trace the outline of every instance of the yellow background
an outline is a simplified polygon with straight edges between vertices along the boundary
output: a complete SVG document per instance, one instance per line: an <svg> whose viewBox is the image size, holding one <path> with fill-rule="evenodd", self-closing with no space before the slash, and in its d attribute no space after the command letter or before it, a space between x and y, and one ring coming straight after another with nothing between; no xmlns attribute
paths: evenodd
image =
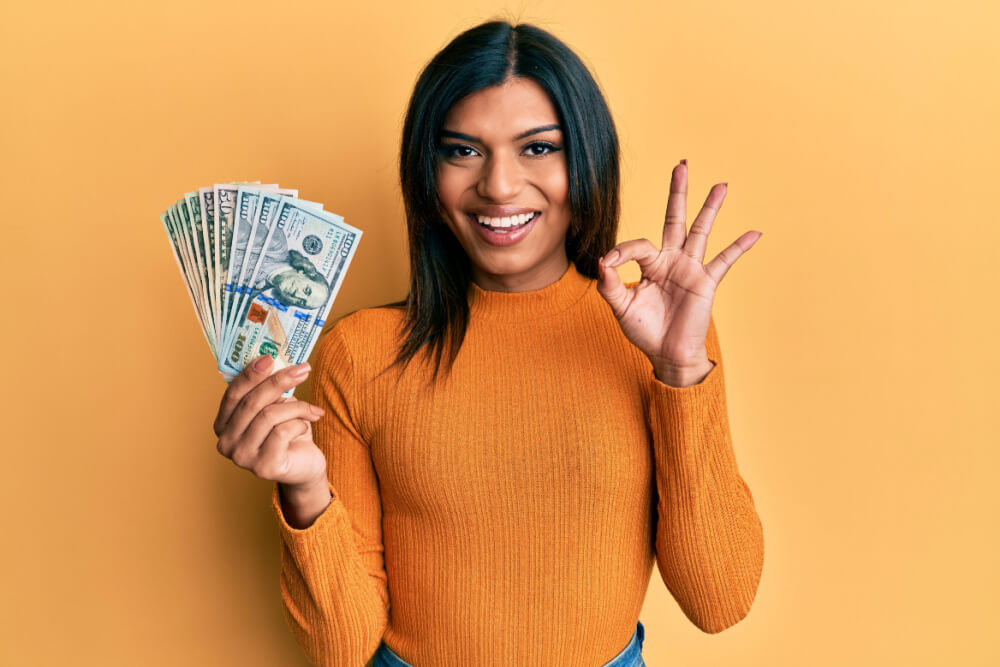
<svg viewBox="0 0 1000 667"><path fill-rule="evenodd" d="M690 171L689 223L714 182L729 181L729 193L709 239L707 261L748 229L765 235L724 277L714 305L726 366L730 418L738 461L754 495L765 530L766 558L759 592L748 618L718 636L703 634L684 617L655 571L641 619L648 628L644 656L650 666L1000 665L997 511L998 231L1000 16L995 2L935 1L574 2L267 3L139 2L51 3L4 0L0 16L0 184L3 189L3 448L0 665L304 665L279 608L277 534L267 503L271 487L217 454L211 426L223 389L157 217L186 190L232 179L278 182L342 215L365 233L332 315L403 297L407 278L405 228L395 170L402 116L419 68L458 32L501 13L551 30L581 54L606 92L623 144L624 207L621 239L660 236L671 166L687 157Z"/></svg>

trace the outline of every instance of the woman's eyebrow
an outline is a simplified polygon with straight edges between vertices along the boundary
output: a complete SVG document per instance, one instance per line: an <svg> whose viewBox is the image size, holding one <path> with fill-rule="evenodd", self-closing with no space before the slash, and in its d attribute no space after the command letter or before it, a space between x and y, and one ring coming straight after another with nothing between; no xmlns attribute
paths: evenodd
<svg viewBox="0 0 1000 667"><path fill-rule="evenodd" d="M560 124L551 124L531 129L521 133L512 139L516 141L531 135L551 130L561 130ZM441 136L446 137L461 139L472 142L483 143L480 138L458 132L442 129Z"/></svg>

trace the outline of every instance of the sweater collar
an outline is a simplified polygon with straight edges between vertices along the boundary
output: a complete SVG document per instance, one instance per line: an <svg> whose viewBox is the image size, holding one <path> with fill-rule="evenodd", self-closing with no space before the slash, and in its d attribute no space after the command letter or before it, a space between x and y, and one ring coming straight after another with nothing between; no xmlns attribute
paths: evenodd
<svg viewBox="0 0 1000 667"><path fill-rule="evenodd" d="M507 292L484 290L473 282L469 284L468 296L471 316L490 320L519 321L551 315L565 310L581 299L595 281L579 272L574 263L570 262L569 267L558 280L538 290L518 292Z"/></svg>

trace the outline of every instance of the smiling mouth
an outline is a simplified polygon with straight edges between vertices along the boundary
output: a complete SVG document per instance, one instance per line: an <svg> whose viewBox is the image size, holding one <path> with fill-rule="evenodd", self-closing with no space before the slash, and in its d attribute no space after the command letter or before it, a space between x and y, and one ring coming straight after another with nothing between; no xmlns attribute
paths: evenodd
<svg viewBox="0 0 1000 667"><path fill-rule="evenodd" d="M529 214L525 214L503 218L491 218L483 216L478 216L474 214L468 214L469 218L485 229L497 233L506 234L521 228L529 224L541 214L538 210Z"/></svg>

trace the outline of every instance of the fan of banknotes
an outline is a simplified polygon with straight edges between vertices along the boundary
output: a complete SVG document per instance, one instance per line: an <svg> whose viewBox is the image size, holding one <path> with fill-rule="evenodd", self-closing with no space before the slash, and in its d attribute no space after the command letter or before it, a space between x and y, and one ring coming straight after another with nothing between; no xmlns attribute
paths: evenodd
<svg viewBox="0 0 1000 667"><path fill-rule="evenodd" d="M253 358L269 353L275 360L274 371L308 360L353 257L363 232L345 223L343 217L323 210L323 205L298 198L298 191L273 184L233 183L208 186L186 194L160 216L198 318L221 374L230 382Z"/></svg>

